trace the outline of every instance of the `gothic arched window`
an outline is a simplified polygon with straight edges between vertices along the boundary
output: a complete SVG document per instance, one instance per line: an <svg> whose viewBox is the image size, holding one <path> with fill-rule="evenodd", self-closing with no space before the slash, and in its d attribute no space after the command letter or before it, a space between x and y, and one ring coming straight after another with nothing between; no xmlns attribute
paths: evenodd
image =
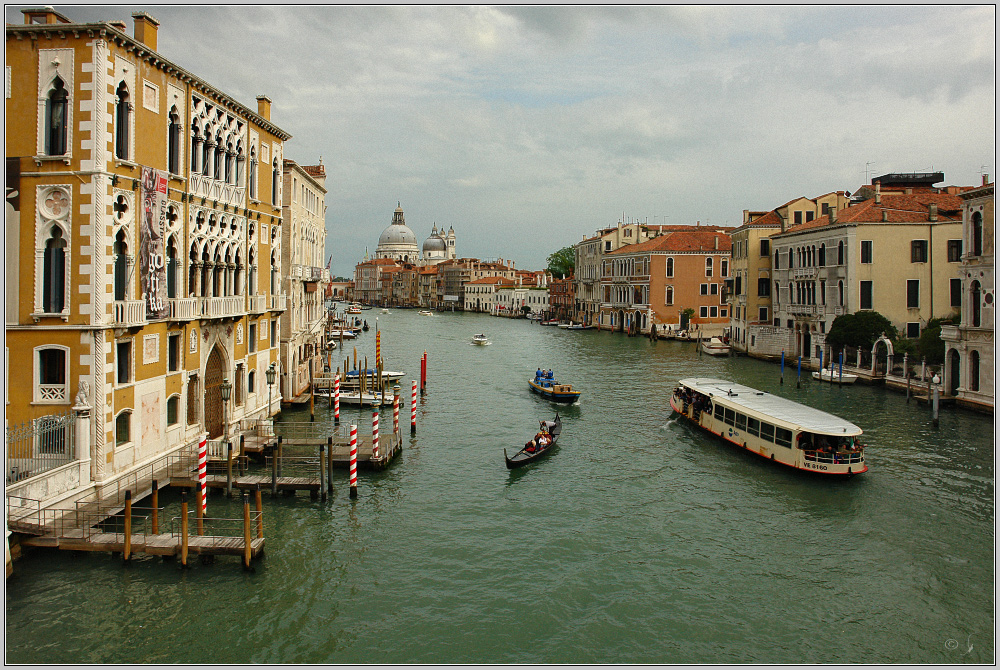
<svg viewBox="0 0 1000 670"><path fill-rule="evenodd" d="M213 166L214 170L213 178L220 181L223 177L224 153L224 148L222 144L222 137L220 135L216 137L215 143L214 162Z"/></svg>
<svg viewBox="0 0 1000 670"><path fill-rule="evenodd" d="M131 114L132 105L131 104L128 89L124 81L121 81L116 91L116 108L115 112L116 134L116 157L121 160L128 160L129 156L129 145Z"/></svg>
<svg viewBox="0 0 1000 670"><path fill-rule="evenodd" d="M982 216L980 212L975 212L972 216L972 255L977 256L981 256L983 253L983 227Z"/></svg>
<svg viewBox="0 0 1000 670"><path fill-rule="evenodd" d="M113 247L114 257L114 300L121 301L126 299L127 269L127 260L128 248L125 239L125 235L124 231L119 231Z"/></svg>
<svg viewBox="0 0 1000 670"><path fill-rule="evenodd" d="M272 185L271 204L276 206L279 204L278 195L279 174L280 174L277 160L275 157L272 163Z"/></svg>
<svg viewBox="0 0 1000 670"><path fill-rule="evenodd" d="M51 155L62 155L66 153L67 147L67 136L68 94L61 79L57 77L53 84L53 89L46 102L46 154Z"/></svg>
<svg viewBox="0 0 1000 670"><path fill-rule="evenodd" d="M171 174L180 174L181 130L180 119L176 107L172 107L169 115L168 136L168 169Z"/></svg>
<svg viewBox="0 0 1000 670"><path fill-rule="evenodd" d="M198 172L199 165L198 164L201 151L202 140L196 123L192 123L191 157L191 163L190 168L191 172Z"/></svg>
<svg viewBox="0 0 1000 670"><path fill-rule="evenodd" d="M251 148L250 157L249 188L249 195L251 199L257 199L257 176L258 160L257 162L255 147Z"/></svg>
<svg viewBox="0 0 1000 670"><path fill-rule="evenodd" d="M58 313L63 311L65 303L65 254L66 242L62 235L62 230L57 226L53 226L51 234L46 243L43 262L43 310L47 313Z"/></svg>

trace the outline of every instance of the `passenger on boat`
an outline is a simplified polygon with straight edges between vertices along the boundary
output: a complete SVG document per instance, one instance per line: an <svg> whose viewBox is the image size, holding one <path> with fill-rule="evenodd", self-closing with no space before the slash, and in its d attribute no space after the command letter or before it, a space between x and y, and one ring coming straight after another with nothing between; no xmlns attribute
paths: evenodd
<svg viewBox="0 0 1000 670"><path fill-rule="evenodd" d="M540 368L539 367L536 371L536 379L540 378L542 376L542 372Z"/></svg>
<svg viewBox="0 0 1000 670"><path fill-rule="evenodd" d="M552 378L553 380L553 373L551 369L549 369L546 374L546 378L551 380Z"/></svg>

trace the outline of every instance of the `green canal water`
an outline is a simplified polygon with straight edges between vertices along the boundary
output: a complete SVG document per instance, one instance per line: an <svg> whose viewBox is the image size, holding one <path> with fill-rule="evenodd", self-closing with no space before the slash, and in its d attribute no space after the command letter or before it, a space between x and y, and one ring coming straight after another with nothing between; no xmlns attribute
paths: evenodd
<svg viewBox="0 0 1000 670"><path fill-rule="evenodd" d="M141 557L125 567L111 555L28 550L6 585L6 661L17 663L988 663L994 662L994 431L991 419L949 408L934 430L927 408L875 387L836 388L804 379L798 390L793 367L779 386L779 366L743 358L698 357L694 345L586 331L573 332L480 315L448 314L424 317L411 310L363 313L371 324L378 317L388 369L405 370L405 397L425 349L429 360L428 394L419 401L417 434L387 471L359 473L359 499L350 501L346 470L335 474L335 493L326 501L264 495L266 553L247 574L232 556L180 570L179 563ZM854 421L866 431L870 472L849 480L829 480L781 468L672 419L667 399L676 380L691 375L723 377L807 403ZM511 473L504 467L503 448L516 449L558 408L564 421L559 447L548 459ZM541 365L584 391L580 404L559 408L529 393L526 381ZM241 516L240 502L216 494L209 499L209 516ZM374 358L374 329L357 340L359 354ZM366 431L370 430L370 412L347 411ZM470 336L486 331L493 344L472 347ZM284 412L286 420L308 420L308 408ZM331 423L332 412L319 404L315 421ZM177 513L178 494L167 494L168 515ZM391 409L382 413L382 431L391 430Z"/></svg>

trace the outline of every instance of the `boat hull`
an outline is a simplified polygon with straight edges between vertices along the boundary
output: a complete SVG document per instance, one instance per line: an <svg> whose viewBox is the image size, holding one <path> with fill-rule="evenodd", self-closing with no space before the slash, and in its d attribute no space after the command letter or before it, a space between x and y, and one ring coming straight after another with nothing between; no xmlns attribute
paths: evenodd
<svg viewBox="0 0 1000 670"><path fill-rule="evenodd" d="M768 449L766 445L752 443L751 436L734 431L725 424L719 424L708 411L697 413L690 406L685 408L673 394L669 402L673 411L699 428L737 447L755 454L765 459L793 469L824 475L843 476L848 477L866 472L868 468L864 461L852 463L839 463L812 461L797 457L804 452L795 455L795 450L776 448Z"/></svg>
<svg viewBox="0 0 1000 670"><path fill-rule="evenodd" d="M529 386L531 390L546 399L551 401L563 403L572 403L578 401L581 394L581 391L555 391L548 387L544 387L534 382L534 380L529 380ZM563 387L568 385L559 385Z"/></svg>
<svg viewBox="0 0 1000 670"><path fill-rule="evenodd" d="M508 456L507 450L504 447L504 456L507 469L514 469L536 461L546 457L556 448L561 431L561 419L557 413L554 420L554 426L551 431L552 441L548 446L541 450L537 450L533 453L529 453L522 449L515 453L513 457Z"/></svg>

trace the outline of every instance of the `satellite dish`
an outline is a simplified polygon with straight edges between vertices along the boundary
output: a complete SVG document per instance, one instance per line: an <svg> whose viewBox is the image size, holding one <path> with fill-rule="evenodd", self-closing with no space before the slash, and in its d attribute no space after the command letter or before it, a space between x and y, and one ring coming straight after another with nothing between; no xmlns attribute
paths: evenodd
<svg viewBox="0 0 1000 670"><path fill-rule="evenodd" d="M845 197L851 197L851 193L849 191L845 191Z"/></svg>

